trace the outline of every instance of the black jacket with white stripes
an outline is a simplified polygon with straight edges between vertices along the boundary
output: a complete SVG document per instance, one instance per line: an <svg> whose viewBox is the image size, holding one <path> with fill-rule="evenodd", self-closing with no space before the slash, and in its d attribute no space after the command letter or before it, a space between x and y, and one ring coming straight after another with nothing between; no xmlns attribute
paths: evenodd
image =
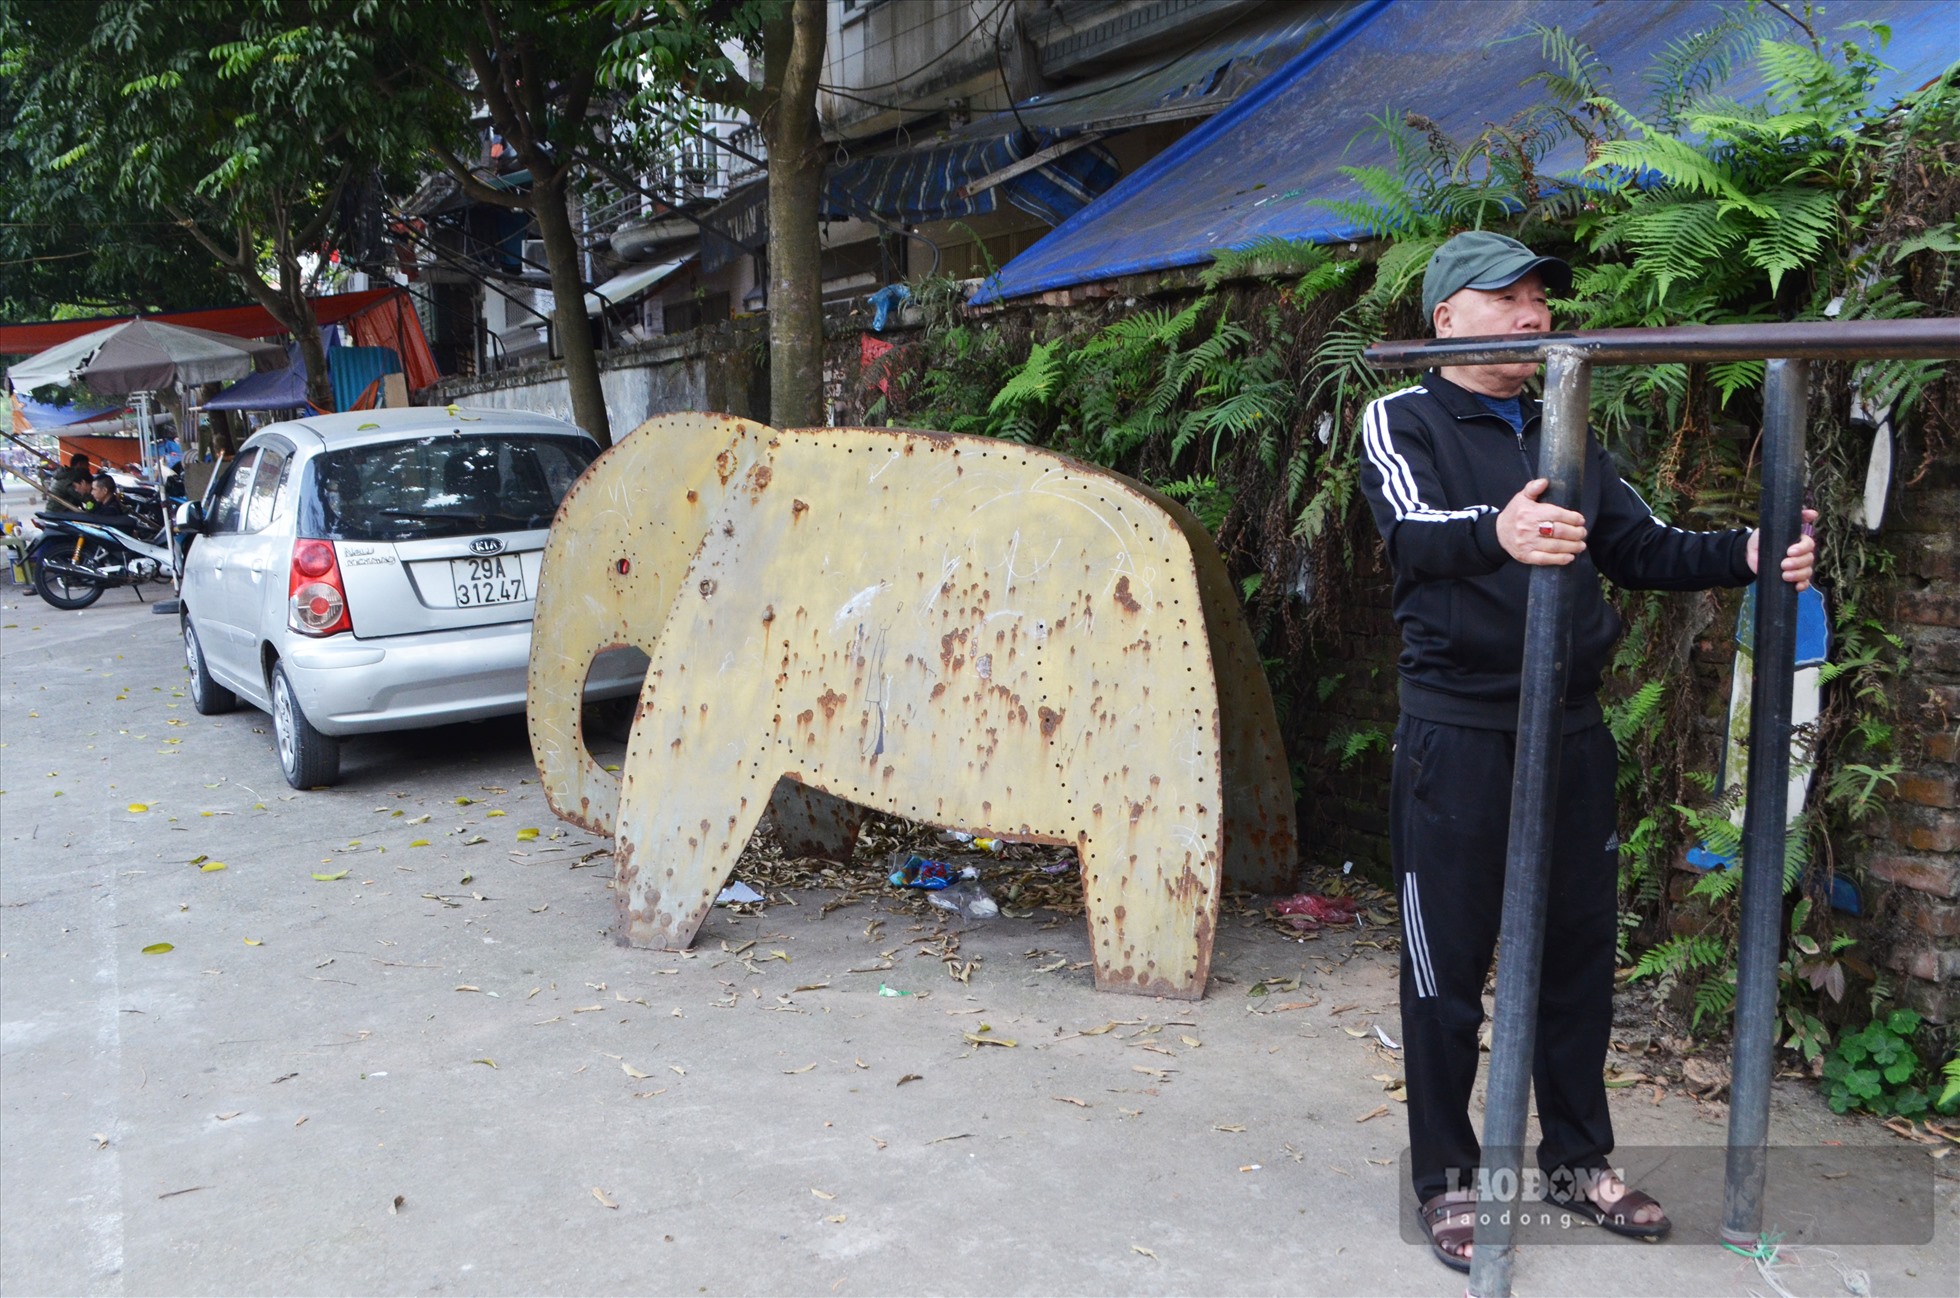
<svg viewBox="0 0 1960 1298"><path fill-rule="evenodd" d="M1540 402L1521 396L1522 435L1472 393L1430 371L1416 385L1369 403L1363 419L1363 484L1394 571L1393 605L1405 646L1398 662L1402 711L1429 721L1508 731L1516 728L1530 567L1511 559L1496 539L1498 512L1539 472ZM1599 719L1595 693L1622 624L1600 590L1600 574L1625 588L1686 590L1748 585L1755 579L1746 559L1747 531L1687 532L1661 522L1619 474L1609 454L1590 435L1580 506L1588 528L1586 550L1575 560L1573 640L1567 692L1567 731Z"/></svg>

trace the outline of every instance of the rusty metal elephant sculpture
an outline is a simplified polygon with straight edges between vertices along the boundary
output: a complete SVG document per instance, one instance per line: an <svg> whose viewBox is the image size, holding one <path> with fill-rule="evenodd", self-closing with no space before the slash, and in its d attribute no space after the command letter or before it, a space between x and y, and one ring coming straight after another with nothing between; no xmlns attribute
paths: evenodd
<svg viewBox="0 0 1960 1298"><path fill-rule="evenodd" d="M927 823L1075 846L1080 858L1098 988L1180 997L1203 994L1223 872L1251 887L1284 887L1296 860L1291 792L1268 691L1224 566L1204 529L1181 508L1128 480L1057 454L984 438L886 429L773 430L724 416L670 415L650 421L596 461L563 502L544 556L533 648L529 725L545 790L558 814L615 834L621 935L636 946L687 946L764 812L829 855L846 855L863 807ZM593 762L579 732L579 695L593 655L611 644L638 644L651 658L620 781Z"/></svg>

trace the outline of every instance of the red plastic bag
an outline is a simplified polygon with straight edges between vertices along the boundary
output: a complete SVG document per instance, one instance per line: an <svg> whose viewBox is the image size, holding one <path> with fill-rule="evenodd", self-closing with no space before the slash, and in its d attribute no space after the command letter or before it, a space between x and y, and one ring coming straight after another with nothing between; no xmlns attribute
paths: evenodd
<svg viewBox="0 0 1960 1298"><path fill-rule="evenodd" d="M1357 921L1358 905L1352 898L1309 893L1304 893L1280 899L1273 904L1277 914L1291 916L1304 916L1318 923L1334 925L1349 925Z"/></svg>

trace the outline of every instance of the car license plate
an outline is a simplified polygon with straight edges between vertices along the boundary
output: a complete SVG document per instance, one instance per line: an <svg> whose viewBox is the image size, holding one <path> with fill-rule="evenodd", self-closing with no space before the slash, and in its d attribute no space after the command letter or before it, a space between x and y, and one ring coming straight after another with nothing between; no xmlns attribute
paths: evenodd
<svg viewBox="0 0 1960 1298"><path fill-rule="evenodd" d="M514 555L451 560L452 577L458 608L522 602L528 598L521 563Z"/></svg>

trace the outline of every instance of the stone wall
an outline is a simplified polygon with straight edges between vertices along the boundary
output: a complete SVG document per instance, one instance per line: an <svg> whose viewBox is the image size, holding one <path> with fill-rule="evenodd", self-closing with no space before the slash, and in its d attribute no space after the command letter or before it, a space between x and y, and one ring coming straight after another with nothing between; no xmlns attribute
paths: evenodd
<svg viewBox="0 0 1960 1298"><path fill-rule="evenodd" d="M651 415L681 410L713 410L766 421L768 410L766 320L754 318L730 322L641 345L600 354L601 379L614 438L625 435ZM452 403L501 409L517 409L572 419L571 402L563 361L544 361L472 378L446 380L436 388L431 403Z"/></svg>

